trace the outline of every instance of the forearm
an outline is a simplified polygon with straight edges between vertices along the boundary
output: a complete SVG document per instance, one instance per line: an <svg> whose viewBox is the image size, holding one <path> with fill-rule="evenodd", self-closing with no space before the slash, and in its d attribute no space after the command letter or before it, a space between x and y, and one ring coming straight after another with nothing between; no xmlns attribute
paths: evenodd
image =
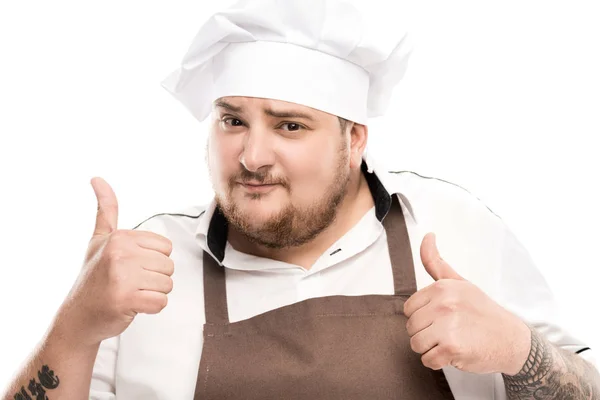
<svg viewBox="0 0 600 400"><path fill-rule="evenodd" d="M559 348L554 345L533 329L531 329L531 349L528 357L522 369L514 376L503 374L507 397L509 399L528 400L526 399L544 400L549 399L600 400L600 374L596 368L578 355Z"/></svg>
<svg viewBox="0 0 600 400"><path fill-rule="evenodd" d="M1 398L2 400L57 399L85 399L89 398L90 385L93 367L100 344L92 346L79 344L63 333L59 326L52 326L48 331L43 339L29 356L22 368L18 371Z"/></svg>

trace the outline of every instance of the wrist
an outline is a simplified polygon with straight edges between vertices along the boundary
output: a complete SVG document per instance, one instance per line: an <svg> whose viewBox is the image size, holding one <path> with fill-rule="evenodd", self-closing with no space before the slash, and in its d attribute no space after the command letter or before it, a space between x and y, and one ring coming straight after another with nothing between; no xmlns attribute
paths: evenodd
<svg viewBox="0 0 600 400"><path fill-rule="evenodd" d="M101 342L91 341L82 334L80 334L77 330L73 330L69 325L62 326L53 324L48 331L45 339L54 346L54 347L66 352L74 352L83 354L93 352L97 352Z"/></svg>
<svg viewBox="0 0 600 400"><path fill-rule="evenodd" d="M519 318L518 321L515 325L514 335L511 335L512 340L507 347L508 357L507 355L506 365L502 368L500 372L506 375L511 376L517 375L523 368L528 359L531 349L532 333L532 328L522 321Z"/></svg>
<svg viewBox="0 0 600 400"><path fill-rule="evenodd" d="M90 351L97 351L101 341L94 340L83 328L83 325L75 315L71 308L62 306L54 318L47 333L48 340L51 340L56 346L63 347L71 351L85 352Z"/></svg>

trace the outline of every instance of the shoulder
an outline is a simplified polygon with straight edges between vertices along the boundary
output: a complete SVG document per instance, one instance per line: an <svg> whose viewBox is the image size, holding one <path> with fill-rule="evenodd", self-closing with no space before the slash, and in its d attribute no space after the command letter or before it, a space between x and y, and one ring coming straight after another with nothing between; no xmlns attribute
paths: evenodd
<svg viewBox="0 0 600 400"><path fill-rule="evenodd" d="M456 183L439 178L425 175L412 171L400 170L402 171L388 171L382 174L380 178L390 193L396 193L408 206L410 203L410 211L414 213L417 220L421 219L423 223L432 222L438 222L455 223L459 220L465 223L480 223L485 220L489 224L503 226L500 216L488 207L484 202L468 189ZM454 225L455 229L459 227Z"/></svg>
<svg viewBox="0 0 600 400"><path fill-rule="evenodd" d="M189 205L176 208L170 211L159 212L148 216L137 223L131 230L139 230L155 232L162 235L169 236L169 233L180 231L190 231L195 230L200 218L205 212L207 208L206 204L202 205Z"/></svg>

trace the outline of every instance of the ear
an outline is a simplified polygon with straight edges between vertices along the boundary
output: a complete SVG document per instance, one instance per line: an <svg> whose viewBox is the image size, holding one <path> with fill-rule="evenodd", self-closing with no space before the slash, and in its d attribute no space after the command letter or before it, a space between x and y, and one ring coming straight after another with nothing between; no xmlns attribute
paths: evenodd
<svg viewBox="0 0 600 400"><path fill-rule="evenodd" d="M365 150L367 144L368 134L368 126L349 121L348 123L349 127L345 128L350 130L350 164L351 168L360 169L362 162L362 156Z"/></svg>

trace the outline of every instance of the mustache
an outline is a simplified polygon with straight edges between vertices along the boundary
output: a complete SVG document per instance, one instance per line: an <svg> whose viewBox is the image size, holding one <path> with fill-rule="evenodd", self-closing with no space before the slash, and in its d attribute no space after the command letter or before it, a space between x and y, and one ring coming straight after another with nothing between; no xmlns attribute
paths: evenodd
<svg viewBox="0 0 600 400"><path fill-rule="evenodd" d="M230 177L229 182L231 186L232 186L239 182L245 184L251 181L266 185L271 184L279 184L286 188L289 188L289 184L288 180L282 177L278 177L270 175L268 171L253 172L244 169L240 172Z"/></svg>

